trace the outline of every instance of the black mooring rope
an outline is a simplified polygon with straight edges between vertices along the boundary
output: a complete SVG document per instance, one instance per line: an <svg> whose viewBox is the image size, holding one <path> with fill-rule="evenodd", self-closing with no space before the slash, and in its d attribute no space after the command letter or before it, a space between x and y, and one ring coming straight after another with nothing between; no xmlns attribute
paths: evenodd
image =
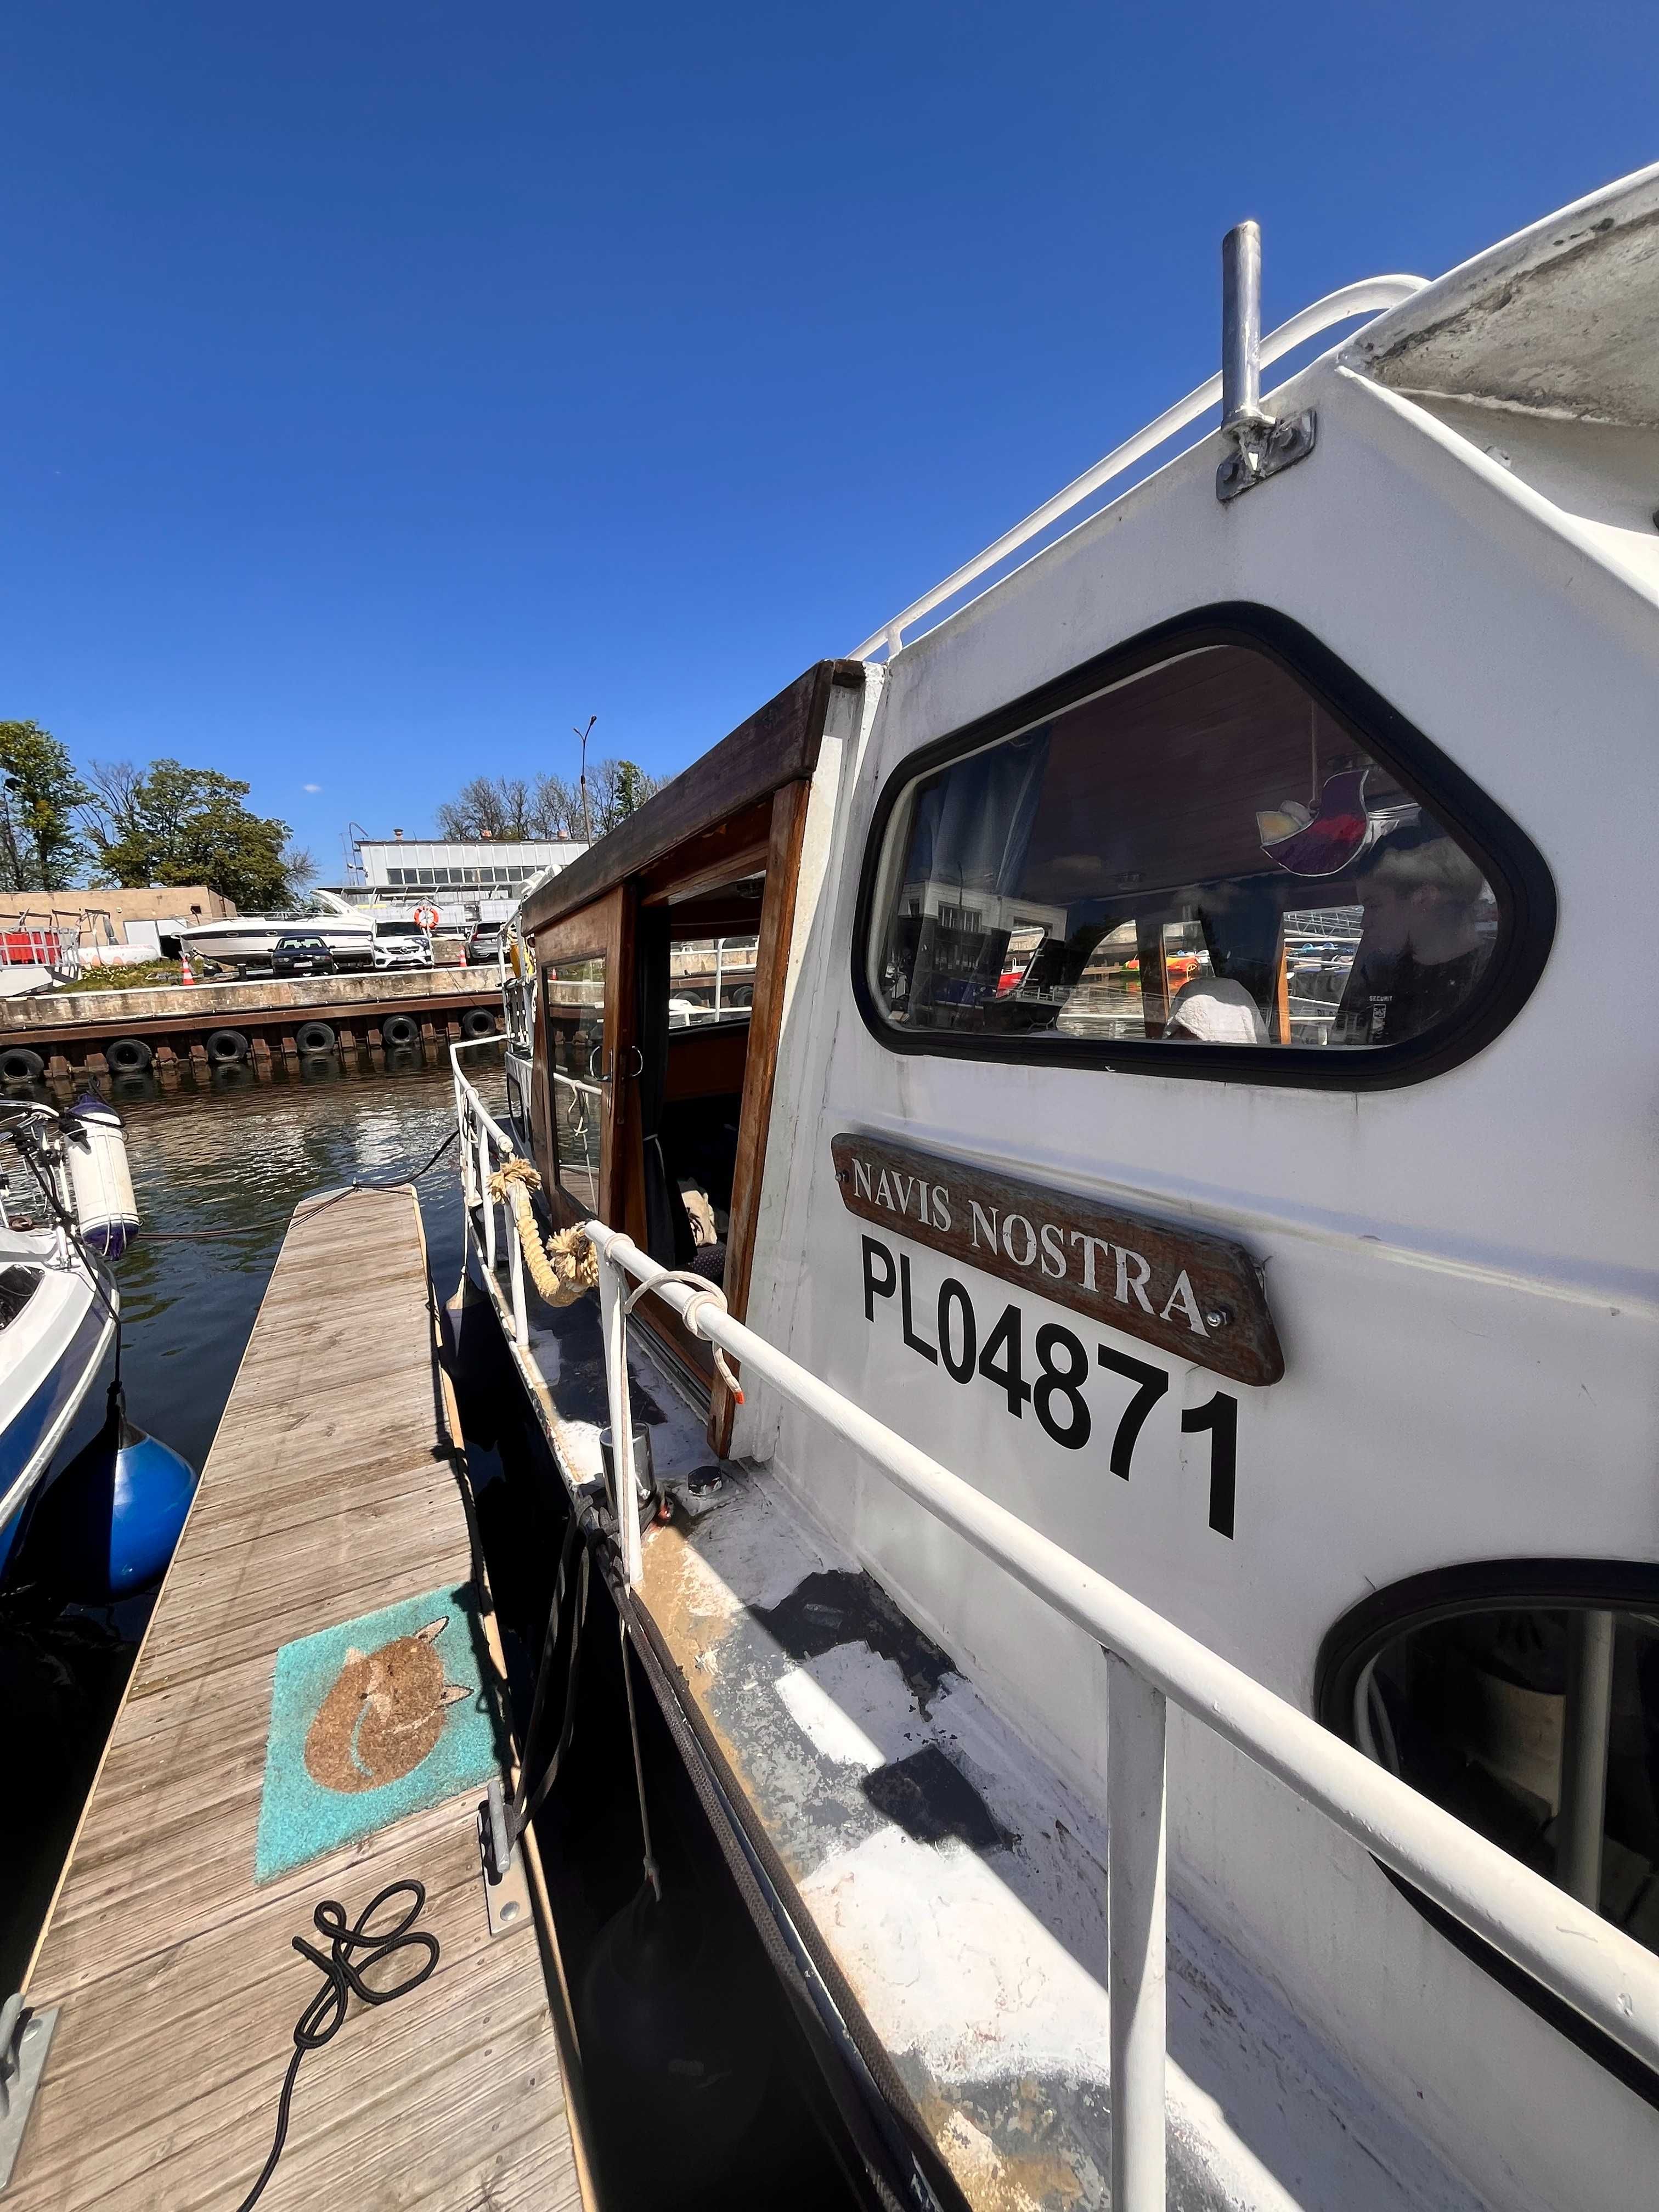
<svg viewBox="0 0 1659 2212"><path fill-rule="evenodd" d="M325 1982L302 2012L294 2031L295 2049L282 2089L272 2147L264 2168L236 2212L249 2212L265 2190L284 2148L297 2070L307 2051L326 2045L344 2022L351 1994L368 2005L385 2004L419 1986L434 1972L441 1957L438 1940L428 1932L412 1928L427 1899L422 1882L410 1879L392 1883L370 1901L354 1923L348 1923L343 1906L331 1898L319 1901L313 1911L314 1925L331 1945L326 1955L303 1937L292 1938L293 1948L313 1961L325 1975ZM413 1974L391 1987L375 1989L366 1981L363 1971L400 1949L422 1949L425 1960ZM412 1899L408 1909L387 1929L377 1933L371 1925L374 1914L402 1892ZM353 1952L362 1954L362 1965L353 1964Z"/></svg>

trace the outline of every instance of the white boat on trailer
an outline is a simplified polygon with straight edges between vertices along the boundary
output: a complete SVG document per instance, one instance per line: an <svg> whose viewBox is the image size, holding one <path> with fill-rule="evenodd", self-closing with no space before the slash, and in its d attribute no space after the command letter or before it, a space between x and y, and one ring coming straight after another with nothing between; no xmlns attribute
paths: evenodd
<svg viewBox="0 0 1659 2212"><path fill-rule="evenodd" d="M842 659L822 662L523 906L517 923L505 1125L455 1062L470 1253L637 1653L880 2189L913 2204L1560 2209L1612 2212L1652 2201L1659 2160L1659 1280L1652 1132L1657 1034L1629 983L1659 804L1652 702L1659 684L1659 168L1601 191L1440 278L1356 285L1257 343L1253 233L1227 241L1224 372ZM672 1025L672 953L757 928L753 1006L734 1021ZM1222 425L915 638L910 634L1220 399ZM1262 399L1257 364L1363 313L1364 327Z"/></svg>

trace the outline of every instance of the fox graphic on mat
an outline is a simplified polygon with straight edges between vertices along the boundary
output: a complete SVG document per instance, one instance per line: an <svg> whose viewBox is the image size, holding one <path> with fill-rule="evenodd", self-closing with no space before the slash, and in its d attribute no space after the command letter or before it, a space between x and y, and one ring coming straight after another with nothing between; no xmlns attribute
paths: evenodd
<svg viewBox="0 0 1659 2212"><path fill-rule="evenodd" d="M303 1761L314 1782L333 1791L355 1793L376 1789L412 1772L437 1747L446 1708L474 1694L469 1687L446 1681L444 1661L434 1646L448 1623L447 1614L427 1624L412 1635L396 1638L367 1654L350 1647L306 1735Z"/></svg>

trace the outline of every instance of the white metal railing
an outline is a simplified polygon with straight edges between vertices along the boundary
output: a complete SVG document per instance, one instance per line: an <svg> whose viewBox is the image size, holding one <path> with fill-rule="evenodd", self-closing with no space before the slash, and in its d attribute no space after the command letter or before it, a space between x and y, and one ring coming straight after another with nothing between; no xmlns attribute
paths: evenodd
<svg viewBox="0 0 1659 2212"><path fill-rule="evenodd" d="M1659 1958L941 1465L725 1312L717 1294L674 1279L624 1236L594 1218L584 1229L598 1255L617 1498L634 1493L625 1334L629 1279L660 1297L686 1324L855 1446L896 1487L1104 1647L1109 1664L1107 1871L1112 2122L1112 2202L1116 2212L1161 2212L1165 2202L1165 1714L1170 1699L1277 1779L1646 2065L1659 2069ZM638 1523L623 1516L624 1568L638 1580Z"/></svg>
<svg viewBox="0 0 1659 2212"><path fill-rule="evenodd" d="M884 647L890 665L902 647L904 631L1016 552L1060 518L1221 402L1223 379L1218 373L1089 469L984 550L885 623L855 648L850 658L866 660ZM1268 365L1313 337L1345 322L1395 307L1426 288L1427 279L1408 275L1385 275L1355 283L1321 298L1261 341L1261 363Z"/></svg>
<svg viewBox="0 0 1659 2212"><path fill-rule="evenodd" d="M477 1215L477 1231L486 1268L493 1278L503 1244L507 1261L513 1334L517 1345L527 1346L529 1336L522 1245L513 1206L505 1200L491 1200L489 1189L489 1177L505 1160L520 1156L512 1135L489 1113L476 1089L461 1071L458 1055L466 1050L504 1043L500 1035L452 1043L451 1056L460 1145L463 1202L469 1225Z"/></svg>

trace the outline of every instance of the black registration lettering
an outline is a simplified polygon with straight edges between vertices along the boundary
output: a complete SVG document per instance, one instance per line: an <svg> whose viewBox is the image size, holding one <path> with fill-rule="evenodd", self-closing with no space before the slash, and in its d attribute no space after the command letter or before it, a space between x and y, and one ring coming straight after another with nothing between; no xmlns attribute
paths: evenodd
<svg viewBox="0 0 1659 2212"><path fill-rule="evenodd" d="M967 1285L948 1275L939 1285L936 1310L937 1344L927 1341L917 1327L910 1257L866 1235L861 1238L864 1306L866 1320L873 1323L877 1300L897 1300L902 1340L906 1347L964 1387L978 1374L1003 1394L1009 1413L1018 1419L1030 1403L1043 1431L1064 1449L1080 1450L1091 1441L1093 1415L1084 1389L1092 1371L1087 1346L1071 1328L1052 1322L1036 1327L1030 1344L1036 1370L1028 1382L1021 1308L1006 1304L981 1347L975 1308ZM1182 1431L1210 1436L1209 1527L1229 1540L1235 1534L1237 1399L1219 1390L1205 1404L1181 1413ZM1095 1356L1100 1368L1133 1384L1133 1395L1117 1420L1108 1462L1112 1472L1127 1481L1139 1440L1154 1408L1169 1392L1171 1376L1160 1366L1097 1343Z"/></svg>
<svg viewBox="0 0 1659 2212"><path fill-rule="evenodd" d="M861 1239L865 1310L867 1321L873 1322L876 1297L892 1297L896 1285L896 1278L893 1255L887 1247L866 1235ZM884 1271L884 1277L878 1278L878 1266Z"/></svg>
<svg viewBox="0 0 1659 2212"><path fill-rule="evenodd" d="M1021 1349L1021 1317L1018 1306L1007 1304L978 1359L978 1372L1003 1389L1010 1413L1019 1419L1032 1392L1023 1378Z"/></svg>
<svg viewBox="0 0 1659 2212"><path fill-rule="evenodd" d="M1227 1394L1218 1392L1204 1406L1184 1410L1180 1422L1184 1434L1209 1432L1211 1438L1209 1527L1231 1540L1234 1534L1236 1491L1237 1401Z"/></svg>
<svg viewBox="0 0 1659 2212"><path fill-rule="evenodd" d="M1041 1425L1054 1441L1070 1449L1080 1449L1088 1441L1091 1428L1091 1413L1080 1387L1091 1370L1085 1346L1066 1327L1049 1323L1037 1329L1034 1346L1042 1372L1033 1389L1032 1405Z"/></svg>
<svg viewBox="0 0 1659 2212"><path fill-rule="evenodd" d="M1100 1366L1134 1382L1138 1387L1119 1421L1109 1458L1111 1472L1128 1480L1133 1454L1145 1422L1154 1404L1167 1392L1170 1377L1165 1370L1101 1345L1097 1348Z"/></svg>
<svg viewBox="0 0 1659 2212"><path fill-rule="evenodd" d="M937 1348L915 1333L913 1323L912 1289L909 1257L902 1254L899 1261L901 1298L902 1332L905 1344L930 1364L936 1364L938 1358Z"/></svg>
<svg viewBox="0 0 1659 2212"><path fill-rule="evenodd" d="M966 1384L974 1376L977 1353L977 1334L975 1311L967 1288L956 1279L946 1277L940 1287L938 1305L939 1354L947 1373L958 1383ZM962 1343L959 1354L952 1347L952 1316Z"/></svg>

